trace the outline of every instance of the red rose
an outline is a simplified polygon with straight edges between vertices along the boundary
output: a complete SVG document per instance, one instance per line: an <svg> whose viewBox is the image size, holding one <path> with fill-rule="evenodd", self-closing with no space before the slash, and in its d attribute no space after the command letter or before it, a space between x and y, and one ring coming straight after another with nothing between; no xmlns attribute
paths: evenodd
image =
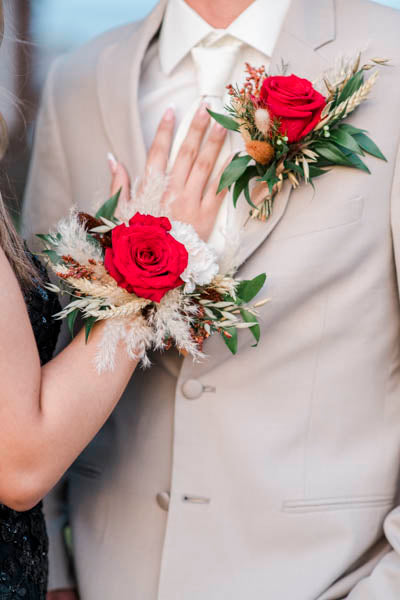
<svg viewBox="0 0 400 600"><path fill-rule="evenodd" d="M112 248L106 248L104 265L108 272L116 281L119 286L136 295L159 303L167 292L183 284L180 276L186 268L188 263L188 254L186 248L170 234L171 224L168 218L164 217L156 218L152 216L137 213L130 221L128 227L124 224L115 227L112 232Z"/></svg>
<svg viewBox="0 0 400 600"><path fill-rule="evenodd" d="M295 75L289 76L280 76L268 77L264 80L261 91L260 96L261 101L269 111L272 119L279 119L281 123L280 132L289 138L289 142L296 142L300 140L313 130L320 120L322 111L326 104L326 98L317 92L313 87L310 81L300 78Z"/></svg>

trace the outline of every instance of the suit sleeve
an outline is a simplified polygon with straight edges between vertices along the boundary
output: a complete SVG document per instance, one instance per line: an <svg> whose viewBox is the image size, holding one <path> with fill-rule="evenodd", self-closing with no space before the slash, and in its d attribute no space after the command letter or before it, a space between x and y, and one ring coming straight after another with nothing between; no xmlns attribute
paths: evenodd
<svg viewBox="0 0 400 600"><path fill-rule="evenodd" d="M384 534L390 546L389 550L377 564L370 575L359 582L347 596L346 600L398 600L400 596L400 505L389 513L384 522ZM391 204L391 218L393 247L397 276L397 282L400 296L400 148L396 162L392 189Z"/></svg>
<svg viewBox="0 0 400 600"><path fill-rule="evenodd" d="M35 233L45 233L63 217L67 215L72 204L71 192L66 157L63 146L60 130L60 119L61 115L57 114L57 108L55 100L55 91L60 84L57 80L59 68L59 59L54 64L50 71L45 87L37 123L31 164L24 201L22 223L23 235L30 245L38 247L35 241Z"/></svg>
<svg viewBox="0 0 400 600"><path fill-rule="evenodd" d="M45 87L36 129L33 155L24 202L22 227L24 236L31 248L36 249L40 247L35 240L35 233L47 233L55 223L68 213L72 203L66 159L63 147L59 118L55 98L59 63L56 61L49 74ZM49 540L50 564L49 579L50 589L74 588L75 584L72 573L68 551L65 540L65 528L68 523L68 512L67 495L68 473L44 501Z"/></svg>
<svg viewBox="0 0 400 600"><path fill-rule="evenodd" d="M74 575L72 560L70 551L67 545L66 527L69 523L67 495L68 497L68 477L66 474L64 477L47 496L44 501L44 509L49 539L49 575L48 590L69 589L73 589L77 588L77 584Z"/></svg>

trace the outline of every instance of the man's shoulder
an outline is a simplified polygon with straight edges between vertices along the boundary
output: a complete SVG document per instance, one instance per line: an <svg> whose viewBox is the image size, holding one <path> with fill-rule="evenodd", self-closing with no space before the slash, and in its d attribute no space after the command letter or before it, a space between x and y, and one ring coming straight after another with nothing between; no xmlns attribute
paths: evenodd
<svg viewBox="0 0 400 600"><path fill-rule="evenodd" d="M373 0L336 0L336 4L338 25L343 29L344 28L350 37L353 31L354 39L359 39L360 35L376 41L381 41L382 45L391 47L399 53L399 45L398 41L400 28L400 10Z"/></svg>

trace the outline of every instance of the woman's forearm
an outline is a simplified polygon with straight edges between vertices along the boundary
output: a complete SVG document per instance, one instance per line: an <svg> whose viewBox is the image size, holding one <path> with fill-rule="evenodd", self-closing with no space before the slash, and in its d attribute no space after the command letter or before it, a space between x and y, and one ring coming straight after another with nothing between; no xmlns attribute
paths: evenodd
<svg viewBox="0 0 400 600"><path fill-rule="evenodd" d="M0 502L19 510L25 510L36 504L55 484L106 421L120 398L138 362L129 358L124 347L117 349L116 362L114 371L98 374L94 365L97 348L102 336L105 323L98 323L94 327L86 345L83 330L76 337L59 355L41 369L35 346L30 348L31 340L27 335L25 353L31 357L29 364L21 355L21 368L25 362L26 368L20 372L18 381L14 375L4 407L7 411L7 421L3 420L0 465ZM12 369L12 355L8 361ZM0 402L0 420L2 406Z"/></svg>

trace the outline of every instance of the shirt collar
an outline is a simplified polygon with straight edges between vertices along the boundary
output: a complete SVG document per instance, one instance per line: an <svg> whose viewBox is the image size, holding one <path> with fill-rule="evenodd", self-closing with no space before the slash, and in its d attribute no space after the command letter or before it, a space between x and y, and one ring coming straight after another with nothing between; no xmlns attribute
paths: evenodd
<svg viewBox="0 0 400 600"><path fill-rule="evenodd" d="M166 10L160 35L159 47L161 67L165 74L169 75L178 64L190 51L194 47L212 32L218 32L222 30L215 30L204 20L183 0L169 0ZM291 0L256 0L224 31L267 56L271 57L288 10L290 6Z"/></svg>

